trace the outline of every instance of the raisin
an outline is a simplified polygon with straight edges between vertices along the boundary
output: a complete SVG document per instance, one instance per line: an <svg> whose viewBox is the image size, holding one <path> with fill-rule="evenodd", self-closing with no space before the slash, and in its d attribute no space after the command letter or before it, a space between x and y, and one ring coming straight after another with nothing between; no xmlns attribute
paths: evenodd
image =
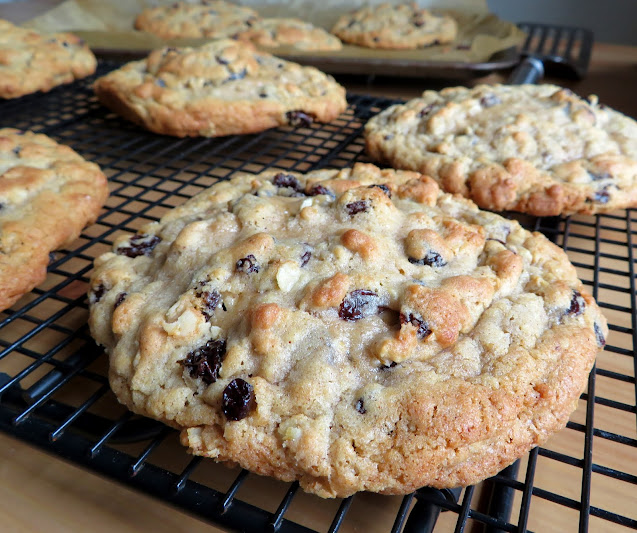
<svg viewBox="0 0 637 533"><path fill-rule="evenodd" d="M260 92L259 95L260 98L267 98L267 93L263 92Z"/></svg>
<svg viewBox="0 0 637 533"><path fill-rule="evenodd" d="M238 260L236 264L236 271L246 273L248 274L253 272L258 273L260 269L255 257L253 254L250 254L244 258Z"/></svg>
<svg viewBox="0 0 637 533"><path fill-rule="evenodd" d="M296 177L290 174L279 173L274 176L273 181L274 185L280 188L290 188L297 192L303 192L303 189L300 183Z"/></svg>
<svg viewBox="0 0 637 533"><path fill-rule="evenodd" d="M425 339L432 334L432 330L429 328L427 323L423 319L416 316L410 313L407 315L400 313L400 321L402 325L411 324L417 328L417 337L421 340Z"/></svg>
<svg viewBox="0 0 637 533"><path fill-rule="evenodd" d="M392 134L387 134L382 138L385 140L390 140L394 138L394 135Z"/></svg>
<svg viewBox="0 0 637 533"><path fill-rule="evenodd" d="M390 199L392 196L391 192L389 188L389 187L383 184L372 184L374 185L370 185L369 188L373 188L375 187L381 189Z"/></svg>
<svg viewBox="0 0 637 533"><path fill-rule="evenodd" d="M315 184L311 189L309 193L310 196L322 195L326 195L331 197L335 197L334 193L322 185L320 184Z"/></svg>
<svg viewBox="0 0 637 533"><path fill-rule="evenodd" d="M603 333L600 327L597 323L594 323L594 329L597 342L598 346L600 347L604 347L606 343Z"/></svg>
<svg viewBox="0 0 637 533"><path fill-rule="evenodd" d="M491 93L486 95L480 99L480 103L483 107L488 108L496 105L501 103L501 101L499 97L494 94Z"/></svg>
<svg viewBox="0 0 637 533"><path fill-rule="evenodd" d="M594 193L593 200L600 203L604 204L608 203L608 202L610 198L610 194L608 191L608 186L607 186L602 189Z"/></svg>
<svg viewBox="0 0 637 533"><path fill-rule="evenodd" d="M227 419L237 421L247 417L256 407L256 403L253 386L241 378L237 378L230 382L223 391L222 400L222 410Z"/></svg>
<svg viewBox="0 0 637 533"><path fill-rule="evenodd" d="M355 407L357 411L361 414L365 414L367 412L364 406L364 402L362 398L360 399L358 399L358 400Z"/></svg>
<svg viewBox="0 0 637 533"><path fill-rule="evenodd" d="M247 74L247 68L243 68L241 71L237 72L233 72L224 80L224 84L225 83L232 81L239 80L245 78Z"/></svg>
<svg viewBox="0 0 637 533"><path fill-rule="evenodd" d="M368 316L376 313L378 309L378 296L374 291L363 289L351 291L344 299L339 308L338 314L341 319L349 321L356 321Z"/></svg>
<svg viewBox="0 0 637 533"><path fill-rule="evenodd" d="M92 296L91 300L95 303L99 302L103 296L106 290L105 286L103 284L99 284L92 292Z"/></svg>
<svg viewBox="0 0 637 533"><path fill-rule="evenodd" d="M610 195L607 190L603 190L595 193L594 198L594 200L603 204L608 203L610 196Z"/></svg>
<svg viewBox="0 0 637 533"><path fill-rule="evenodd" d="M367 211L370 205L369 201L365 200L360 200L346 204L346 209L349 215L352 216L359 213Z"/></svg>
<svg viewBox="0 0 637 533"><path fill-rule="evenodd" d="M422 118L429 114L434 107L434 105L433 104L429 104L420 111L417 116L420 118Z"/></svg>
<svg viewBox="0 0 637 533"><path fill-rule="evenodd" d="M421 27L426 23L422 20L414 20L413 23L415 27Z"/></svg>
<svg viewBox="0 0 637 533"><path fill-rule="evenodd" d="M166 87L166 84L164 80L160 78L158 78L155 82L156 85L163 88Z"/></svg>
<svg viewBox="0 0 637 533"><path fill-rule="evenodd" d="M16 156L20 156L20 153L22 149L20 146L17 146L13 148L13 152Z"/></svg>
<svg viewBox="0 0 637 533"><path fill-rule="evenodd" d="M426 256L420 259L409 257L408 259L410 263L423 266L442 267L447 264L439 253L431 250L427 252Z"/></svg>
<svg viewBox="0 0 637 533"><path fill-rule="evenodd" d="M115 300L113 309L115 310L115 309L123 303L126 298L127 294L126 292L122 292L117 295L117 296Z"/></svg>
<svg viewBox="0 0 637 533"><path fill-rule="evenodd" d="M143 255L149 255L160 241L161 239L156 236L152 236L141 234L137 234L130 238L129 245L122 245L115 250L118 255L124 255L128 257L133 258Z"/></svg>
<svg viewBox="0 0 637 533"><path fill-rule="evenodd" d="M308 263L312 256L312 253L309 245L305 243L305 250L303 254L301 255L301 259L300 266L303 267Z"/></svg>
<svg viewBox="0 0 637 533"><path fill-rule="evenodd" d="M187 354L185 359L178 361L184 368L189 368L191 377L196 378L200 378L204 383L209 384L216 382L226 351L226 341L222 339L220 340L208 340L205 345L194 350Z"/></svg>
<svg viewBox="0 0 637 533"><path fill-rule="evenodd" d="M300 110L295 110L286 112L286 118L289 125L295 127L308 127L314 122L314 117Z"/></svg>
<svg viewBox="0 0 637 533"><path fill-rule="evenodd" d="M210 291L204 291L198 288L195 292L196 296L202 300L202 307L201 311L207 321L210 321L212 314L218 306L221 296L219 292L215 288Z"/></svg>
<svg viewBox="0 0 637 533"><path fill-rule="evenodd" d="M577 316L581 314L584 310L586 305L584 299L578 291L573 291L573 294L569 309L567 310L567 314Z"/></svg>

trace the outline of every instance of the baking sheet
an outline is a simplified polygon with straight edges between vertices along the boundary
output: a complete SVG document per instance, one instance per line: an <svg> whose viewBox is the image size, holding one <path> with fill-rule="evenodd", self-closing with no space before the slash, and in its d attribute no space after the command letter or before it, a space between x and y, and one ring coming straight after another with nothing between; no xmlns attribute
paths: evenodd
<svg viewBox="0 0 637 533"><path fill-rule="evenodd" d="M346 45L339 51L302 51L289 46L269 50L279 56L315 66L329 72L347 72L364 74L427 75L437 70L446 71L451 75L460 71L479 72L511 67L518 59L514 48L523 41L525 34L513 24L502 20L488 12L485 0L451 0L444 3L445 9L441 9L439 2L422 0L419 4L452 15L458 22L458 38L452 43L413 50L382 50ZM114 0L107 2L100 0L67 0L51 10L23 24L41 31L73 31L83 38L98 55L123 55L133 57L143 56L153 49L165 46L196 46L206 43L206 39L179 39L165 40L153 35L133 29L134 18L145 8L172 2L164 0ZM319 2L296 0L286 3L274 0L246 0L240 3L256 8L263 16L295 16L312 22L329 30L337 18L343 13L367 3L363 0L323 0Z"/></svg>

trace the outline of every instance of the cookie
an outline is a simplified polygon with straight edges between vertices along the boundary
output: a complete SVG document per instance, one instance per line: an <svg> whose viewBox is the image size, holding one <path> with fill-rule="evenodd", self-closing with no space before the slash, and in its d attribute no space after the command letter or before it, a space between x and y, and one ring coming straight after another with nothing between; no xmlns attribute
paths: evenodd
<svg viewBox="0 0 637 533"><path fill-rule="evenodd" d="M368 6L348 13L340 17L332 29L332 33L339 37L343 42L371 48L390 49L414 49L432 45L452 42L457 36L457 23L451 16L437 16L413 3L399 4L383 3L375 6Z"/></svg>
<svg viewBox="0 0 637 533"><path fill-rule="evenodd" d="M96 68L96 59L86 44L79 38L69 33L41 34L33 30L18 27L5 20L0 19L0 98L14 98L39 91L48 91L54 87L82 78L94 73Z"/></svg>
<svg viewBox="0 0 637 533"><path fill-rule="evenodd" d="M115 239L113 251L96 259L89 292L91 333L110 356L110 383L119 400L129 408L180 429L182 442L194 453L287 481L298 480L304 489L324 497L346 496L362 489L400 495L422 486L447 487L472 484L491 476L563 427L583 390L597 351L604 345L608 329L598 306L582 285L563 251L540 234L527 232L518 223L478 209L471 201L440 192L435 180L415 172L386 170L362 162L351 169L314 171L304 175L283 171L241 176L218 183L133 235Z"/></svg>
<svg viewBox="0 0 637 533"><path fill-rule="evenodd" d="M461 194L473 200L481 207L498 211L513 210L540 216L605 213L618 209L637 206L637 122L597 102L597 98L582 99L569 90L552 85L494 86L481 85L471 89L460 87L422 93L422 97L388 108L369 121L365 129L366 149L374 160L400 168L419 171L436 178L446 191Z"/></svg>
<svg viewBox="0 0 637 533"><path fill-rule="evenodd" d="M345 89L336 83L333 78L312 67L304 67L255 50L251 45L231 40L218 40L197 48L166 48L154 51L145 60L132 62L98 79L94 85L95 92L102 103L127 119L142 125L154 132L182 137L187 136L203 136L210 137L257 132L280 125L307 126L315 120L326 122L333 120L346 109Z"/></svg>
<svg viewBox="0 0 637 533"><path fill-rule="evenodd" d="M241 40L249 41L259 46L274 48L281 46L289 46L299 50L314 51L333 51L342 49L342 44L339 39L322 28L314 26L309 23L293 18L265 18L256 21L246 30L236 32L230 31L227 36Z"/></svg>
<svg viewBox="0 0 637 533"><path fill-rule="evenodd" d="M154 34L165 39L185 37L196 38L204 37L209 38L223 38L228 36L228 27L232 26L234 32L249 28L252 23L258 19L258 13L250 8L234 4L221 0L203 0L198 4L180 2L167 6L162 6L146 9L136 17L134 25L136 29Z"/></svg>
<svg viewBox="0 0 637 533"><path fill-rule="evenodd" d="M94 221L108 194L106 178L95 164L86 161L69 147L58 144L47 136L8 128L0 129L0 311L8 308L25 293L44 281L49 260L49 253L70 243L77 238L84 226Z"/></svg>

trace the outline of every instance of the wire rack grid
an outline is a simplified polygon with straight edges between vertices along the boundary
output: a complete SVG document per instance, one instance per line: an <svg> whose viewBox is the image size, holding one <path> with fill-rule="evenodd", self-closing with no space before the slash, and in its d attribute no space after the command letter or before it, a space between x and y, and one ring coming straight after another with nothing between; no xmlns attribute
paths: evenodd
<svg viewBox="0 0 637 533"><path fill-rule="evenodd" d="M402 498L364 493L342 500L323 500L299 491L297 483L287 484L217 465L213 461L190 457L178 443L176 432L156 422L131 414L118 404L108 386L106 357L88 335L86 289L93 258L108 250L120 233L133 232L218 180L225 179L238 170L256 172L272 167L302 171L328 166L342 167L365 158L361 131L368 118L391 104L391 100L351 94L347 111L335 122L297 129L280 128L255 135L207 139L176 139L152 134L130 125L98 105L90 89L91 78L47 93L0 103L0 125L43 132L100 165L109 178L111 195L101 216L70 248L52 254L47 280L0 316L0 429L8 434L151 495L229 530L299 532L322 531L436 532L621 531L637 530L637 451L635 253L636 215L630 210L600 216L521 220L530 229L541 231L564 248L609 319L611 335L589 378L588 388L566 429L496 476L472 488L443 491L424 488ZM98 76L115 65L101 63Z"/></svg>

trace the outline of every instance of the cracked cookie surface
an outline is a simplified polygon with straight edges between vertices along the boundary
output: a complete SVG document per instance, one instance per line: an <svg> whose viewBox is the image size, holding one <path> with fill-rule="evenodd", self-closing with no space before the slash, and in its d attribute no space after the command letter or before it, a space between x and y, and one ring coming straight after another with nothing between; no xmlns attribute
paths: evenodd
<svg viewBox="0 0 637 533"><path fill-rule="evenodd" d="M77 37L69 33L41 34L33 30L18 27L7 21L0 18L0 98L14 98L39 91L48 91L54 87L82 78L94 73L96 68L96 59L85 43Z"/></svg>
<svg viewBox="0 0 637 533"><path fill-rule="evenodd" d="M110 383L120 401L133 410L180 429L182 441L192 452L288 481L298 480L304 489L324 497L345 496L361 490L398 494L423 486L448 487L471 484L491 476L563 427L586 384L588 372L608 333L606 322L592 297L585 291L565 253L541 235L528 232L516 222L478 209L471 201L441 193L435 181L416 172L383 170L369 164L356 164L352 169L315 171L305 174L283 171L239 175L206 190L132 236L119 237L110 252L96 259L89 295L91 333L110 356Z"/></svg>
<svg viewBox="0 0 637 533"><path fill-rule="evenodd" d="M482 85L471 89L460 87L422 93L422 97L388 108L369 121L365 129L366 149L374 160L400 168L416 170L436 178L445 190L469 197L481 207L498 211L515 210L541 216L566 215L575 213L594 214L637 206L637 122L599 103L595 96L583 100L569 90L552 85L494 86Z"/></svg>
<svg viewBox="0 0 637 533"><path fill-rule="evenodd" d="M204 136L213 137L234 134L252 133L283 125L306 126L315 121L330 122L346 109L345 90L329 76L312 67L303 67L263 52L256 52L252 45L227 39L212 42L199 48L166 48L152 52L145 60L132 62L98 79L94 85L95 92L102 103L126 118L158 133L179 136Z"/></svg>
<svg viewBox="0 0 637 533"><path fill-rule="evenodd" d="M368 6L346 14L340 17L332 29L332 33L339 37L343 42L371 48L394 49L414 49L436 44L442 44L452 42L457 36L457 23L452 17L435 15L428 10L420 7L415 3L398 4L383 3L376 6Z"/></svg>
<svg viewBox="0 0 637 533"><path fill-rule="evenodd" d="M180 3L147 9L137 17L135 25L137 29L149 32L165 39L190 37L195 38L209 37L214 38L229 38L251 42L259 46L274 48L281 46L289 46L302 50L340 50L343 46L339 39L324 29L295 18L261 18L257 12L249 8L218 0L212 0L198 4Z"/></svg>
<svg viewBox="0 0 637 533"><path fill-rule="evenodd" d="M200 37L215 38L221 38L228 37L228 27L233 27L235 32L247 29L259 18L258 13L250 8L221 0L204 0L199 4L180 2L167 6L160 6L146 9L136 17L135 25L136 29L152 33L164 39L187 37L196 38Z"/></svg>
<svg viewBox="0 0 637 533"><path fill-rule="evenodd" d="M342 43L337 37L329 33L324 29L298 19L290 18L266 18L255 21L251 27L237 32L233 31L227 36L234 38L251 42L256 45L274 48L281 46L289 46L301 50L329 51L342 49Z"/></svg>
<svg viewBox="0 0 637 533"><path fill-rule="evenodd" d="M49 260L49 253L74 241L84 226L94 221L108 194L106 178L95 164L86 161L69 147L58 144L47 136L8 128L0 129L0 310L8 308L25 293L44 281Z"/></svg>

